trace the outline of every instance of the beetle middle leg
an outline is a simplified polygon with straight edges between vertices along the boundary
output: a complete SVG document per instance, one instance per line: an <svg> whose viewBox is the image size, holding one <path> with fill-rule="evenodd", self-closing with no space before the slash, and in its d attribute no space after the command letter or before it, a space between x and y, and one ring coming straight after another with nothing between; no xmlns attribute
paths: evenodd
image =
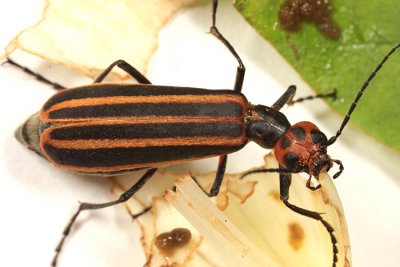
<svg viewBox="0 0 400 267"><path fill-rule="evenodd" d="M226 168L227 159L227 155L221 155L219 158L218 168L216 172L216 177L215 175L214 181L211 187L210 192L207 192L200 184L196 178L197 177L192 176L192 178L204 193L209 197L213 197L218 195L224 176Z"/></svg>
<svg viewBox="0 0 400 267"><path fill-rule="evenodd" d="M138 82L142 84L151 84L151 82L142 74L135 68L124 60L118 60L114 62L107 68L97 77L93 83L99 83L103 81L107 75L111 72L114 67L118 67L123 70L130 75Z"/></svg>
<svg viewBox="0 0 400 267"><path fill-rule="evenodd" d="M240 92L242 89L245 73L245 67L240 57L237 53L233 47L229 42L219 31L216 25L216 16L218 4L218 0L213 0L212 5L212 24L210 28L210 33L212 34L225 45L230 52L235 58L237 60L238 64L234 86L233 90ZM227 155L221 155L219 158L218 168L216 174L213 184L209 192L203 191L205 193L210 197L214 197L214 196L218 195L224 176L226 168L227 160ZM197 184L202 188L198 183L194 176L193 177Z"/></svg>
<svg viewBox="0 0 400 267"><path fill-rule="evenodd" d="M100 209L116 205L125 202L131 198L138 190L142 188L145 183L152 177L157 170L157 168L153 168L146 171L142 177L130 188L127 191L120 195L119 199L110 202L102 203L89 203L81 202L78 209L72 217L64 229L60 240L55 249L55 254L51 263L51 266L56 266L57 264L58 257L62 249L64 242L77 218L82 211L87 210L91 210Z"/></svg>

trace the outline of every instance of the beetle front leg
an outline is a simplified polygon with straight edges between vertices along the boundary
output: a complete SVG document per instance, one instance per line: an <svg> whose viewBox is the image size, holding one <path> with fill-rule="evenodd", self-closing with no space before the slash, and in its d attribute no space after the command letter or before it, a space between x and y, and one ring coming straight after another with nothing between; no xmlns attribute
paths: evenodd
<svg viewBox="0 0 400 267"><path fill-rule="evenodd" d="M127 191L120 195L119 199L110 202L94 204L95 203L89 203L81 202L78 209L75 213L71 218L69 222L64 229L60 240L55 249L55 254L51 263L51 266L55 267L57 264L58 257L62 249L64 242L70 231L77 218L82 211L87 210L100 209L116 205L125 202L131 198L138 190L142 188L145 183L152 177L157 170L157 168L153 168L146 171L146 173L130 188Z"/></svg>
<svg viewBox="0 0 400 267"><path fill-rule="evenodd" d="M333 251L333 267L336 267L338 249L336 245L337 241L335 236L333 233L334 229L328 222L324 220L320 213L304 209L297 206L289 202L289 191L291 183L291 173L280 173L279 180L280 178L280 198L283 203L290 209L295 212L299 214L313 219L321 222L329 234L330 235Z"/></svg>
<svg viewBox="0 0 400 267"><path fill-rule="evenodd" d="M123 70L130 75L138 82L142 84L151 84L151 82L142 74L135 68L124 60L118 60L114 62L106 69L99 75L93 83L99 83L103 81L107 75L111 72L114 67L118 67Z"/></svg>

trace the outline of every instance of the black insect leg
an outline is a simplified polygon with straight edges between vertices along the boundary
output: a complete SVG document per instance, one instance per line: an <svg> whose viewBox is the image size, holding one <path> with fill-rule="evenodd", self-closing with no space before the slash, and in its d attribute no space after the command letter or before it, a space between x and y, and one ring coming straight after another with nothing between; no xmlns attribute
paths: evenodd
<svg viewBox="0 0 400 267"><path fill-rule="evenodd" d="M145 183L152 177L157 170L157 168L153 168L146 171L146 173L130 188L127 191L120 195L119 199L110 202L94 204L95 203L89 203L81 202L77 211L71 218L69 222L64 229L62 236L55 250L55 254L51 263L51 266L56 266L57 264L58 257L62 249L64 242L81 211L86 210L100 209L116 205L125 202L131 198L138 190L142 188Z"/></svg>
<svg viewBox="0 0 400 267"><path fill-rule="evenodd" d="M294 105L292 104L299 103L305 101L317 99L326 99L330 98L334 100L338 99L337 98L337 91L335 88L332 92L324 94L318 94L305 97L301 97L294 100L288 103L290 105Z"/></svg>
<svg viewBox="0 0 400 267"><path fill-rule="evenodd" d="M142 74L135 68L125 61L123 60L118 60L114 62L106 69L95 79L94 83L98 83L102 82L115 66L119 67L130 75L141 84L151 84L151 82ZM36 73L29 69L17 63L9 58L2 64L7 63L21 69L26 73L35 77L36 79L53 87L54 89L59 90L65 89L66 87L59 84L51 81L46 78L40 74Z"/></svg>
<svg viewBox="0 0 400 267"><path fill-rule="evenodd" d="M207 192L200 184L196 178L197 177L192 176L192 178L204 193L209 197L213 197L218 195L224 176L226 168L227 159L227 155L223 155L219 157L219 159L218 168L216 174L213 184L210 190L210 192Z"/></svg>
<svg viewBox="0 0 400 267"><path fill-rule="evenodd" d="M26 73L32 76L33 76L39 81L49 85L53 87L54 89L59 90L65 89L65 87L57 83L51 81L46 78L40 74L34 72L26 67L23 66L17 63L9 58L7 58L7 60L1 64L5 64L7 63L16 67L20 69Z"/></svg>
<svg viewBox="0 0 400 267"><path fill-rule="evenodd" d="M133 77L138 82L142 84L151 84L151 82L142 74L135 68L124 60L118 60L114 62L106 69L95 79L94 83L98 83L102 82L105 78L112 70L116 66L123 70Z"/></svg>
<svg viewBox="0 0 400 267"><path fill-rule="evenodd" d="M141 211L137 213L133 214L131 214L131 216L134 220L145 214L151 210L152 208L152 206L149 206L145 208Z"/></svg>
<svg viewBox="0 0 400 267"><path fill-rule="evenodd" d="M238 62L237 72L236 75L234 87L234 90L240 92L242 89L245 73L245 67L240 57L237 53L233 47L224 37L219 31L217 27L216 26L216 15L218 4L218 0L213 0L212 15L212 25L210 29L210 33L212 34L224 44L235 58Z"/></svg>
<svg viewBox="0 0 400 267"><path fill-rule="evenodd" d="M304 101L317 99L330 98L336 99L337 97L337 93L335 89L332 93L322 94L318 94L310 96L304 97L299 98L294 100L293 99L296 93L296 87L295 85L291 85L284 93L271 107L277 110L280 110L285 104L292 105L296 103L302 102Z"/></svg>
<svg viewBox="0 0 400 267"><path fill-rule="evenodd" d="M210 33L212 34L225 45L238 62L236 77L235 79L234 90L240 92L242 88L245 72L245 67L240 57L235 50L231 44L225 39L216 26L216 15L218 4L218 0L213 0L212 15L212 25L210 28ZM224 176L226 168L227 160L227 155L220 155L217 172L212 186L209 193L203 190L209 197L213 197L218 195ZM202 188L194 177L193 178L196 183Z"/></svg>
<svg viewBox="0 0 400 267"><path fill-rule="evenodd" d="M337 241L335 236L333 233L334 229L328 222L324 220L320 213L307 210L294 205L289 202L289 191L291 183L291 178L292 178L290 173L280 173L280 198L287 207L293 211L299 214L313 219L321 222L329 234L330 235L333 251L333 262L332 266L334 267L336 266L338 249L336 245Z"/></svg>
<svg viewBox="0 0 400 267"><path fill-rule="evenodd" d="M219 160L218 167L214 181L209 193L207 194L209 197L213 197L218 195L224 176L226 168L227 159L227 155L223 155L219 157Z"/></svg>
<svg viewBox="0 0 400 267"><path fill-rule="evenodd" d="M295 85L291 85L284 93L271 107L277 110L279 110L286 104L292 101L293 98L296 92L296 87Z"/></svg>

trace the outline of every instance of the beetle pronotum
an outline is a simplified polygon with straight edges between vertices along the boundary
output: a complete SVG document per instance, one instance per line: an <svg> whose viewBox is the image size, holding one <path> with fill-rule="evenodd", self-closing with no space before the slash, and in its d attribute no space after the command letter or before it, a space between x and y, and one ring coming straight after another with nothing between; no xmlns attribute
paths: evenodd
<svg viewBox="0 0 400 267"><path fill-rule="evenodd" d="M343 166L339 160L331 159L327 154L327 147L333 144L341 134L364 91L387 59L400 45L396 45L383 59L369 77L359 91L337 133L329 139L311 122L300 122L292 126L284 115L279 110L286 104L297 102L292 100L296 90L295 86L290 86L284 94L270 107L250 104L241 92L245 72L245 68L239 56L229 42L221 35L216 26L216 13L218 1L214 0L213 5L211 33L225 45L238 62L236 78L233 90L211 90L195 88L151 85L150 81L134 68L123 60L118 60L112 64L90 85L63 90L52 97L46 102L40 112L33 115L18 129L16 135L19 141L58 167L87 174L106 175L141 169L147 169L142 178L117 200L101 204L82 203L66 227L57 248L52 265L55 266L64 241L76 219L82 210L103 208L115 205L127 200L139 190L160 166L202 158L219 156L219 163L215 180L208 195L213 196L217 195L224 175L228 154L239 150L250 141L254 141L263 147L273 149L280 165L278 169L257 170L261 172L280 172L280 198L287 207L295 212L321 222L329 233L333 246L333 266L336 265L337 251L332 227L322 217L319 213L303 209L294 205L289 202L289 189L291 182L291 173L304 172L310 174L306 186L313 190L320 188L311 186L310 179L331 168L333 163L339 164L341 170L333 176L338 177L343 170ZM140 84L101 83L116 65L136 79Z"/></svg>

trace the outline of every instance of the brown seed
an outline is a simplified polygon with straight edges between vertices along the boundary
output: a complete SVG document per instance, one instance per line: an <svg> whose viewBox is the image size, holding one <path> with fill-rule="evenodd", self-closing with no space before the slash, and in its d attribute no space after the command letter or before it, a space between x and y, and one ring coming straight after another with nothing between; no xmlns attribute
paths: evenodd
<svg viewBox="0 0 400 267"><path fill-rule="evenodd" d="M184 228L176 228L172 230L172 231L159 234L156 238L155 243L155 244L160 251L165 254L169 255L174 253L177 248L180 248L184 246L190 241L191 237L191 233L188 229Z"/></svg>

